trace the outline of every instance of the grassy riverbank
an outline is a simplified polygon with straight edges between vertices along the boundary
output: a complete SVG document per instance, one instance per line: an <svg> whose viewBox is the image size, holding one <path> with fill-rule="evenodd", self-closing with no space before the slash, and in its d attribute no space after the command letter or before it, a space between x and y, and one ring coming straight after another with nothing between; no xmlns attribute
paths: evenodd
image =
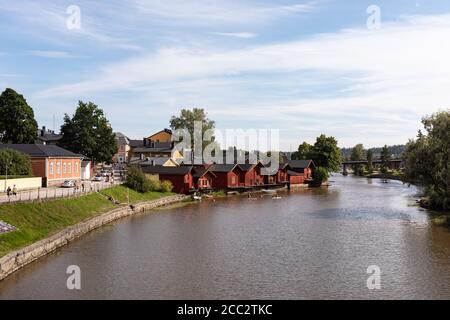
<svg viewBox="0 0 450 320"><path fill-rule="evenodd" d="M103 190L99 193L95 193L75 198L67 199L60 199L44 202L9 204L0 205L0 219L17 228L15 231L4 234L0 234L0 257L11 251L24 247L58 232L65 228L108 211L118 206L109 201L107 196L111 196L124 205L127 201L128 192L126 187L120 186L115 187ZM153 200L173 194L169 193L150 192L141 194L129 189L129 199L130 203Z"/></svg>

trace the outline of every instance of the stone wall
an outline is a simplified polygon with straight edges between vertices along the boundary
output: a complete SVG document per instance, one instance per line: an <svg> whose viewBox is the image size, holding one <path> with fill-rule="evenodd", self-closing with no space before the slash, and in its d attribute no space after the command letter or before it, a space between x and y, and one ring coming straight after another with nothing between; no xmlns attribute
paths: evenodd
<svg viewBox="0 0 450 320"><path fill-rule="evenodd" d="M71 241L97 228L107 224L115 220L154 208L179 202L185 199L185 195L175 195L155 200L137 203L129 207L128 206L118 208L67 228L50 237L39 241L31 245L8 254L0 258L0 281L12 273L17 270L39 258L67 244Z"/></svg>

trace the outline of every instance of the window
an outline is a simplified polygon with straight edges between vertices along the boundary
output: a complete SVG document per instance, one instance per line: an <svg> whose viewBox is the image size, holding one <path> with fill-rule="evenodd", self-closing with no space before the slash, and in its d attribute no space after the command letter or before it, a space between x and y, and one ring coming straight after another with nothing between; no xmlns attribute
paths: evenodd
<svg viewBox="0 0 450 320"><path fill-rule="evenodd" d="M231 184L235 184L236 182L236 177L233 176L231 179Z"/></svg>
<svg viewBox="0 0 450 320"><path fill-rule="evenodd" d="M57 174L60 174L61 172L61 163L59 162L57 162L56 166L56 170Z"/></svg>
<svg viewBox="0 0 450 320"><path fill-rule="evenodd" d="M50 162L50 174L54 174L54 163L52 162Z"/></svg>
<svg viewBox="0 0 450 320"><path fill-rule="evenodd" d="M63 166L63 173L66 173L66 164L64 161Z"/></svg>
<svg viewBox="0 0 450 320"><path fill-rule="evenodd" d="M75 165L75 172L78 173L78 162L76 162Z"/></svg>
<svg viewBox="0 0 450 320"><path fill-rule="evenodd" d="M72 163L68 163L68 173L72 173Z"/></svg>

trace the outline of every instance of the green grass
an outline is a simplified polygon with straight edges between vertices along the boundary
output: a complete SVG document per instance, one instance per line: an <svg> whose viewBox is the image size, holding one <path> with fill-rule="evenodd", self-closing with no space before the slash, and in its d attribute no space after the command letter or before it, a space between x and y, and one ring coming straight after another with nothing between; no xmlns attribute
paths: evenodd
<svg viewBox="0 0 450 320"><path fill-rule="evenodd" d="M15 231L3 234L0 234L0 257L11 251L24 247L54 234L65 228L110 210L116 206L104 196L98 193L70 199L60 199L38 203L30 203L8 204L0 205L0 219L16 227ZM173 194L171 193L163 193L151 192L143 194L130 190L130 203L146 200L152 200ZM120 186L111 188L103 190L101 194L113 196L117 200L126 204L127 188Z"/></svg>
<svg viewBox="0 0 450 320"><path fill-rule="evenodd" d="M175 194L170 192L168 193L154 192L140 193L123 186L119 186L103 190L99 192L105 195L113 197L113 198L121 203L127 204L127 188L129 191L129 199L130 203L134 203L134 202L154 200L166 196Z"/></svg>

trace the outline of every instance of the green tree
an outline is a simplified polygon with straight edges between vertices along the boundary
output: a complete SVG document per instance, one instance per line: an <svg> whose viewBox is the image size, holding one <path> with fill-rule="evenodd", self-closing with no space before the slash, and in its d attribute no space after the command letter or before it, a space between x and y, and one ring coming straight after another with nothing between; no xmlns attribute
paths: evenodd
<svg viewBox="0 0 450 320"><path fill-rule="evenodd" d="M370 148L367 152L367 170L369 173L373 173L373 152Z"/></svg>
<svg viewBox="0 0 450 320"><path fill-rule="evenodd" d="M64 137L59 141L59 145L72 151L73 152L82 154L92 159L96 162L102 162L111 163L113 156L117 153L118 149L115 136L109 122L104 115L103 110L91 102L87 103L80 101L72 118L66 114L64 118L64 123L61 128L61 132Z"/></svg>
<svg viewBox="0 0 450 320"><path fill-rule="evenodd" d="M4 149L0 149L0 175L6 175L6 167L8 167L8 175L27 176L32 174L31 164L29 159L27 155L18 151L6 148Z"/></svg>
<svg viewBox="0 0 450 320"><path fill-rule="evenodd" d="M429 199L431 207L437 209L450 210L450 110L446 110L432 115L423 119L422 122L427 133L423 135L420 131L417 139L409 141L403 154L403 158L405 165L405 178L412 183L418 183L424 186L424 190L426 195Z"/></svg>
<svg viewBox="0 0 450 320"><path fill-rule="evenodd" d="M323 134L317 138L315 143L312 148L310 155L310 158L315 162L316 166L320 167L324 167L329 173L338 171L341 165L342 157L341 151L338 147L338 143L336 139L332 136L328 137Z"/></svg>
<svg viewBox="0 0 450 320"><path fill-rule="evenodd" d="M365 152L364 148L362 144L357 144L352 150L352 152L350 158L351 161L361 161L365 159ZM354 174L360 176L364 175L364 166L360 164L354 164L353 167Z"/></svg>
<svg viewBox="0 0 450 320"><path fill-rule="evenodd" d="M390 153L387 145L385 145L382 150L381 153L381 163L380 170L383 174L387 174L389 170L389 162L391 159L391 155Z"/></svg>
<svg viewBox="0 0 450 320"><path fill-rule="evenodd" d="M306 142L304 142L298 147L298 151L294 153L292 158L296 160L304 160L311 159L311 155L312 147L314 147Z"/></svg>
<svg viewBox="0 0 450 320"><path fill-rule="evenodd" d="M324 182L328 180L329 174L328 170L326 168L322 167L316 167L314 171L312 176L315 181Z"/></svg>
<svg viewBox="0 0 450 320"><path fill-rule="evenodd" d="M193 108L192 110L186 109L182 109L179 116L172 116L170 120L170 127L174 130L187 129L191 137L191 150L194 146L194 123L198 121L202 123L202 137L204 137L205 132L208 130L214 130L215 126L215 122L207 117L207 113L204 109L200 108ZM202 150L210 143L206 141L207 142L202 142Z"/></svg>
<svg viewBox="0 0 450 320"><path fill-rule="evenodd" d="M24 97L12 89L8 88L0 95L0 141L3 143L25 144L34 143L37 137L38 126L34 116L33 110L27 103Z"/></svg>
<svg viewBox="0 0 450 320"><path fill-rule="evenodd" d="M141 193L145 193L151 191L152 187L152 181L150 181L143 172L141 168L137 166L130 166L127 171L126 180L126 186L136 191Z"/></svg>

